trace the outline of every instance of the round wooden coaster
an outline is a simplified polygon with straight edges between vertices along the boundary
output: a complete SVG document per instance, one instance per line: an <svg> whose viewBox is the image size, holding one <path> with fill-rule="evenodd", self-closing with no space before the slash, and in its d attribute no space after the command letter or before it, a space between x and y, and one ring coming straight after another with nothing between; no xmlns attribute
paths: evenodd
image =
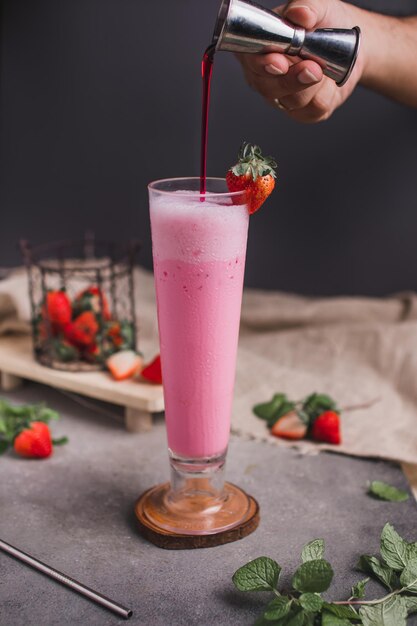
<svg viewBox="0 0 417 626"><path fill-rule="evenodd" d="M200 535L192 535L178 534L159 527L147 518L144 508L147 500L147 496L153 489L152 487L141 495L135 505L135 513L137 520L140 533L149 541L160 548L177 550L182 549L192 549L213 547L240 540L255 531L259 524L260 519L258 502L253 497L248 495L249 507L247 514L242 522L238 525L232 528L214 534Z"/></svg>

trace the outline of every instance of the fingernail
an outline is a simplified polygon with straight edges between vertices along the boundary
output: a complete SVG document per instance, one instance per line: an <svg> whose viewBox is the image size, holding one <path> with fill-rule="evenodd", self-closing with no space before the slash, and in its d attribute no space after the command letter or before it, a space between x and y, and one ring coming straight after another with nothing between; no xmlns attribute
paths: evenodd
<svg viewBox="0 0 417 626"><path fill-rule="evenodd" d="M270 74L273 75L282 75L283 73L283 71L279 68L273 65L274 64L270 64L266 66L265 67L265 71Z"/></svg>
<svg viewBox="0 0 417 626"><path fill-rule="evenodd" d="M298 74L297 79L301 84L307 85L311 84L318 83L320 79L317 78L311 71L306 68L305 68Z"/></svg>
<svg viewBox="0 0 417 626"><path fill-rule="evenodd" d="M284 14L294 9L302 9L308 12L312 15L316 17L316 15L312 8L303 4L299 4L295 2L293 2L289 4L284 12Z"/></svg>

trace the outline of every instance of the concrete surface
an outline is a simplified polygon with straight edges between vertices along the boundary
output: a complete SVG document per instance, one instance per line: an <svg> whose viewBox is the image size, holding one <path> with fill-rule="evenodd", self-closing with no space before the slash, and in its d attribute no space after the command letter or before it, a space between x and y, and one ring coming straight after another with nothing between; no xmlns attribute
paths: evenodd
<svg viewBox="0 0 417 626"><path fill-rule="evenodd" d="M406 482L399 468L388 463L354 459L330 454L303 458L294 452L258 443L231 439L227 477L257 497L261 507L261 525L253 535L239 542L211 549L191 551L163 551L146 542L136 532L133 505L138 495L151 485L167 479L168 469L163 419L158 419L152 433L135 435L126 433L121 424L80 407L54 390L32 384L19 391L6 394L12 401L29 402L44 400L62 413L62 419L53 428L54 436L65 434L71 439L69 445L57 449L50 459L43 461L24 460L9 453L0 459L0 537L134 610L130 624L152 626L251 625L270 596L262 594L242 594L234 590L231 578L236 568L259 555L270 555L283 566L282 582L287 583L298 562L302 545L313 538L323 537L327 545L327 556L336 571L329 598L346 599L351 585L362 576L353 570L359 554L377 552L380 532L385 522L390 520L408 540L417 540L417 507L414 500L395 504L376 501L366 495L366 481L380 479L405 488ZM0 552L0 626L105 626L125 622L4 554ZM369 598L381 591L376 587L369 590Z"/></svg>

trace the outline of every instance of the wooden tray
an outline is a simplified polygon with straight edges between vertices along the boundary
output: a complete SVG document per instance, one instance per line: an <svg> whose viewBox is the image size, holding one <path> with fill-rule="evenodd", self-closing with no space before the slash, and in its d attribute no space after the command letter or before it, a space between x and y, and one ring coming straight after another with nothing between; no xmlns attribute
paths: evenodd
<svg viewBox="0 0 417 626"><path fill-rule="evenodd" d="M152 426L152 413L164 411L163 391L161 385L153 385L131 380L116 382L105 371L87 372L68 372L55 370L41 365L33 357L31 336L7 336L0 338L0 388L5 391L16 389L22 382L23 378L93 398L113 403L125 407L125 427L131 432L141 432L149 430Z"/></svg>

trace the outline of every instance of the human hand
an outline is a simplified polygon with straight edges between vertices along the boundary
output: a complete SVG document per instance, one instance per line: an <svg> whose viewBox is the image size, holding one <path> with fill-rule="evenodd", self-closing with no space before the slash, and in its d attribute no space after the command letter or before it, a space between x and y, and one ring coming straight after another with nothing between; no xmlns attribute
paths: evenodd
<svg viewBox="0 0 417 626"><path fill-rule="evenodd" d="M323 121L329 118L335 110L349 97L363 74L363 55L360 49L356 64L346 84L339 88L332 79L323 75L320 65L313 61L288 56L279 53L257 54L243 54L237 55L242 64L247 82L264 97L273 106L284 111L292 118L298 121L308 123ZM360 22L360 9L339 0L293 0L275 10L287 20L308 30L330 27L335 28L351 28Z"/></svg>

